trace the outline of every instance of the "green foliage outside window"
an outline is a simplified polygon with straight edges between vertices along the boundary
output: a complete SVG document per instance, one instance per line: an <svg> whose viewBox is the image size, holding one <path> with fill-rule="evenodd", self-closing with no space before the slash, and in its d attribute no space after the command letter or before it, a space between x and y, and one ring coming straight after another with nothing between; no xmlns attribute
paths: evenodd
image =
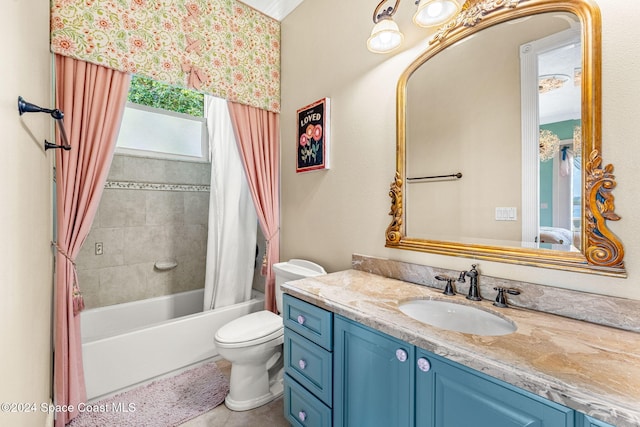
<svg viewBox="0 0 640 427"><path fill-rule="evenodd" d="M204 117L204 94L187 89L176 87L147 78L141 76L133 75L130 88L128 94L128 101L134 103L156 108L187 114L198 117Z"/></svg>

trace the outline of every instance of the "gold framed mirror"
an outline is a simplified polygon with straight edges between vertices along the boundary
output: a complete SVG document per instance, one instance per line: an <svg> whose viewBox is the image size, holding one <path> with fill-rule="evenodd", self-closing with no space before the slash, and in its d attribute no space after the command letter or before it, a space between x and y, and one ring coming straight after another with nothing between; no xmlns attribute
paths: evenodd
<svg viewBox="0 0 640 427"><path fill-rule="evenodd" d="M614 212L613 190L616 184L612 165L603 166L601 132L601 22L599 8L590 0L470 0L453 20L438 30L429 42L429 48L411 63L401 76L397 88L397 124L396 173L390 189L392 220L386 232L386 247L620 277L626 277L623 243L608 229L607 222L621 219Z"/></svg>

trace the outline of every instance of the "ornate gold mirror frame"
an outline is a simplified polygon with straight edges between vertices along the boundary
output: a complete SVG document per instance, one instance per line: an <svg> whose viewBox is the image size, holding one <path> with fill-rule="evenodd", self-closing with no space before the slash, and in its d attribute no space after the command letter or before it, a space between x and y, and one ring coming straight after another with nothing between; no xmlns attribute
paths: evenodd
<svg viewBox="0 0 640 427"><path fill-rule="evenodd" d="M612 191L616 185L612 164L603 166L601 132L601 20L599 8L590 0L473 0L468 2L458 16L439 30L430 41L430 48L414 61L402 74L397 87L397 124L396 175L390 189L392 220L386 232L386 247L395 248L548 268L618 277L626 277L623 246L618 237L608 229L607 220L616 221L621 218L614 213L614 199ZM582 221L581 252L559 251L547 249L495 246L413 238L405 235L403 204L403 187L406 181L406 92L408 79L418 67L447 47L492 25L535 14L554 11L574 13L582 24L583 69L581 93L582 99L582 133L583 153L591 153L582 159L583 180L582 199Z"/></svg>

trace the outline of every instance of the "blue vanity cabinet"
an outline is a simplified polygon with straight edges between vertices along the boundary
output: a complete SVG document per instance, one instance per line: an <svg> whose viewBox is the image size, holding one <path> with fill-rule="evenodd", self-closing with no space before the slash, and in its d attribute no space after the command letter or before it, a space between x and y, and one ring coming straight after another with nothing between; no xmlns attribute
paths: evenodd
<svg viewBox="0 0 640 427"><path fill-rule="evenodd" d="M359 323L285 295L284 311L285 339L285 381L284 402L286 419L296 427L437 427L615 427L566 407L427 351Z"/></svg>
<svg viewBox="0 0 640 427"><path fill-rule="evenodd" d="M425 427L487 426L496 427L574 427L574 410L547 400L521 389L418 348L416 352L416 426Z"/></svg>
<svg viewBox="0 0 640 427"><path fill-rule="evenodd" d="M291 425L297 427L332 427L333 383L333 314L318 307L285 294L283 298L284 348L284 408L285 416Z"/></svg>
<svg viewBox="0 0 640 427"><path fill-rule="evenodd" d="M578 413L577 427L616 427L600 420L597 420L584 414Z"/></svg>
<svg viewBox="0 0 640 427"><path fill-rule="evenodd" d="M414 385L414 347L402 341L361 325L335 314L334 319L334 400L333 413L334 427L409 427L414 425L413 397Z"/></svg>
<svg viewBox="0 0 640 427"><path fill-rule="evenodd" d="M334 320L334 395L333 418L335 427L374 427L378 426L455 427L577 427L574 422L575 411L429 352L348 319L335 315Z"/></svg>

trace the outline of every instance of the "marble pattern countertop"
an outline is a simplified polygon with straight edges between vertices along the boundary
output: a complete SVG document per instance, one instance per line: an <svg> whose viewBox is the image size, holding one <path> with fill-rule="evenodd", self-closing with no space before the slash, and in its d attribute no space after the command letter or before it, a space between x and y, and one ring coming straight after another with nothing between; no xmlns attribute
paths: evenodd
<svg viewBox="0 0 640 427"><path fill-rule="evenodd" d="M290 282L282 286L283 291L296 297L501 380L619 427L640 426L640 334L522 308L496 308L488 301L472 302L465 299L464 295L446 296L436 289L356 270L348 270ZM480 336L445 330L422 323L403 314L398 308L400 302L414 298L439 299L466 304L476 305L512 320L518 327L517 332L502 336Z"/></svg>

